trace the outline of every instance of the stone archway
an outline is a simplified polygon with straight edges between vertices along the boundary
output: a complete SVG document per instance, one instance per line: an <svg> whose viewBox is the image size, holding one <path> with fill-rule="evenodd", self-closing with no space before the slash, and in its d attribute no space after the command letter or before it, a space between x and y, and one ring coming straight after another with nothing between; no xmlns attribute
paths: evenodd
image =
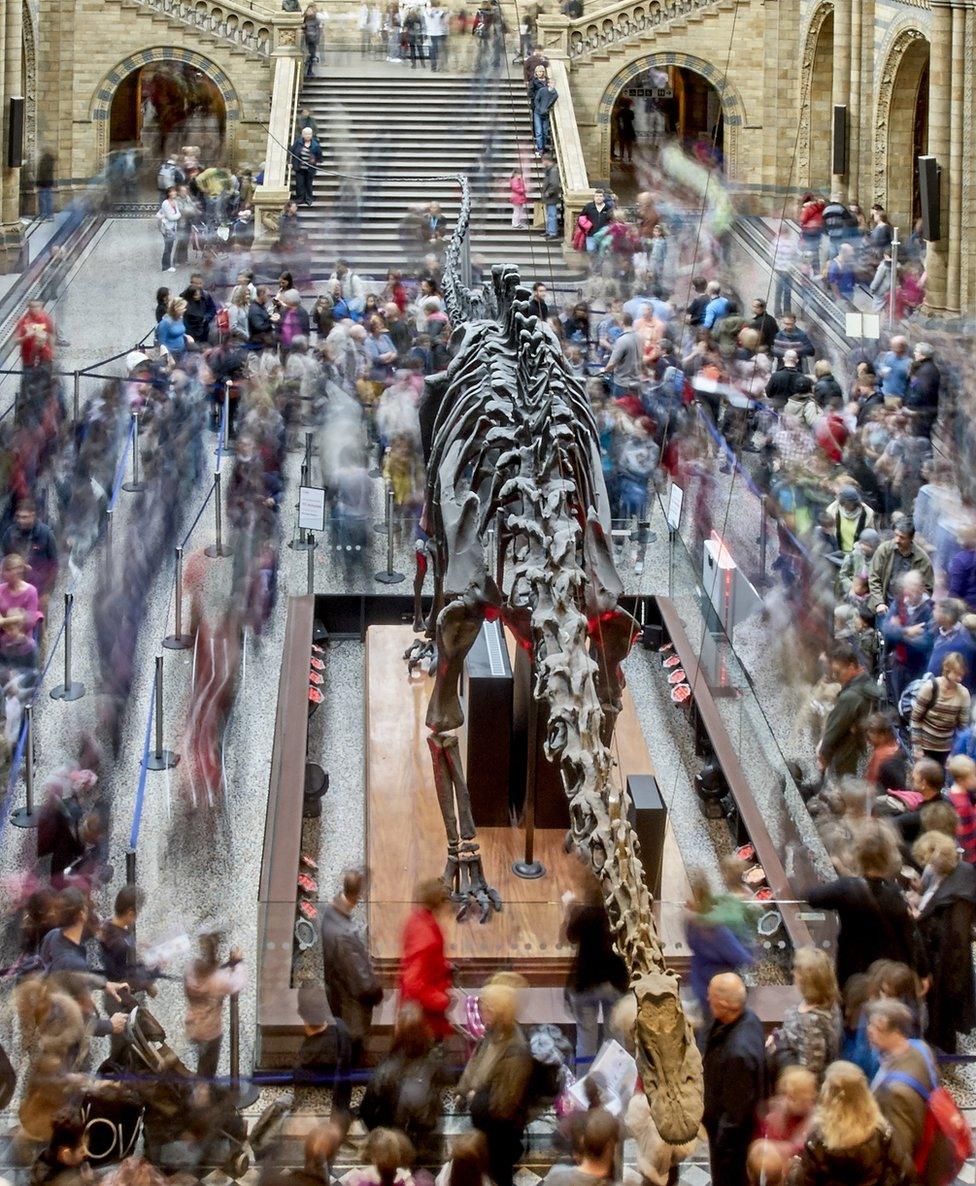
<svg viewBox="0 0 976 1186"><path fill-rule="evenodd" d="M218 89L223 100L226 118L225 135L225 150L231 157L236 153L238 128L242 117L241 105L235 88L226 73L213 61L193 51L169 46L146 49L129 56L108 72L97 88L90 107L90 117L95 126L97 159L104 162L109 149L110 119L113 98L123 81L140 68L157 62L187 65L201 71Z"/></svg>
<svg viewBox="0 0 976 1186"><path fill-rule="evenodd" d="M907 238L912 222L917 190L917 152L926 150L927 122L929 43L921 31L910 26L897 33L883 58L876 125L874 184L874 200L885 205L892 223L900 228L902 239Z"/></svg>
<svg viewBox="0 0 976 1186"><path fill-rule="evenodd" d="M600 136L601 176L609 177L611 168L611 123L613 110L618 97L628 84L650 69L677 66L691 71L707 80L718 95L722 111L723 149L726 176L730 181L738 178L738 154L739 132L746 121L744 105L740 94L717 68L705 60L683 52L657 52L643 55L627 64L608 83L599 104L597 118Z"/></svg>
<svg viewBox="0 0 976 1186"><path fill-rule="evenodd" d="M832 4L823 4L813 14L804 45L801 78L800 122L796 174L798 185L816 190L829 191L831 182L832 100L834 11Z"/></svg>

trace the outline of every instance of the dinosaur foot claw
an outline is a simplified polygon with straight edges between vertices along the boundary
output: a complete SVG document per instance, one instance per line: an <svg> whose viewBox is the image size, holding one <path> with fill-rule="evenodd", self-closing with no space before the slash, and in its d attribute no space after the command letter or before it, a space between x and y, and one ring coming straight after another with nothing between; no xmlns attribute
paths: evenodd
<svg viewBox="0 0 976 1186"><path fill-rule="evenodd" d="M416 639L404 653L403 658L407 662L408 674L412 674L415 669L419 667L427 661L432 661L434 656L434 642L430 639Z"/></svg>

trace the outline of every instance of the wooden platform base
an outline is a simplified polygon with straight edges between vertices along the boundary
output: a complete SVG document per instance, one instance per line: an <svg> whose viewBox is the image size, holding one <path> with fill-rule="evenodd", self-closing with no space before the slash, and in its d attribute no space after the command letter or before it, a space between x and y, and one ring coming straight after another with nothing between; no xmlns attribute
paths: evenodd
<svg viewBox="0 0 976 1186"><path fill-rule="evenodd" d="M400 955L401 937L415 883L443 873L446 851L444 829L435 794L424 719L433 680L423 675L408 676L402 656L415 635L406 626L373 626L366 636L366 745L368 908L370 950L377 972L389 984L394 979ZM533 985L563 985L570 965L571 949L560 940L564 892L574 887L574 858L564 853L562 831L537 830L536 857L546 866L546 877L523 881L512 872L512 864L524 855L524 834L521 829L495 827L478 831L485 874L502 898L503 910L481 926L475 916L460 924L451 919L446 926L447 951L467 986L478 985L499 969L516 969ZM669 964L682 972L689 960L681 922L681 905L689 895L684 866L669 822L664 857L662 900L654 909ZM626 691L615 735L618 776L653 772L632 700Z"/></svg>

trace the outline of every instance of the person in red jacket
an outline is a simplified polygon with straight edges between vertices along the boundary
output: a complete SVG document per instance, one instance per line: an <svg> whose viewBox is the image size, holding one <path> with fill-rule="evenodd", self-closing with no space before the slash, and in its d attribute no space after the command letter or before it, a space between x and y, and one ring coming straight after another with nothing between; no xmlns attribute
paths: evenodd
<svg viewBox="0 0 976 1186"><path fill-rule="evenodd" d="M415 907L405 925L398 983L400 1006L409 1001L416 1002L421 1008L434 1039L439 1040L454 1032L446 1016L451 1000L450 991L453 979L452 969L444 954L444 935L437 917L445 911L451 897L442 880L435 879L419 883L415 893Z"/></svg>
<svg viewBox="0 0 976 1186"><path fill-rule="evenodd" d="M43 366L50 366L53 361L53 351L55 339L54 325L51 318L44 309L42 302L38 300L29 300L28 309L17 322L15 330L16 339L20 347L21 357L24 368Z"/></svg>

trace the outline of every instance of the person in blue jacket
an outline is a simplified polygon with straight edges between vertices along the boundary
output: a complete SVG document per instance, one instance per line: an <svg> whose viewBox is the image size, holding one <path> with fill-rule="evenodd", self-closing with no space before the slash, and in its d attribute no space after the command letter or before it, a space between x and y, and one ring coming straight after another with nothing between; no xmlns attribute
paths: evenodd
<svg viewBox="0 0 976 1186"><path fill-rule="evenodd" d="M186 301L181 298L175 298L170 301L167 312L160 320L157 326L156 335L157 344L175 355L181 355L193 340L186 332L184 317L187 305Z"/></svg>
<svg viewBox="0 0 976 1186"><path fill-rule="evenodd" d="M962 682L972 695L976 694L976 639L963 622L965 608L963 603L954 598L945 598L936 602L934 613L934 641L927 667L927 673L936 674L941 672L942 662L948 654L955 652L963 656L966 666L966 673Z"/></svg>

